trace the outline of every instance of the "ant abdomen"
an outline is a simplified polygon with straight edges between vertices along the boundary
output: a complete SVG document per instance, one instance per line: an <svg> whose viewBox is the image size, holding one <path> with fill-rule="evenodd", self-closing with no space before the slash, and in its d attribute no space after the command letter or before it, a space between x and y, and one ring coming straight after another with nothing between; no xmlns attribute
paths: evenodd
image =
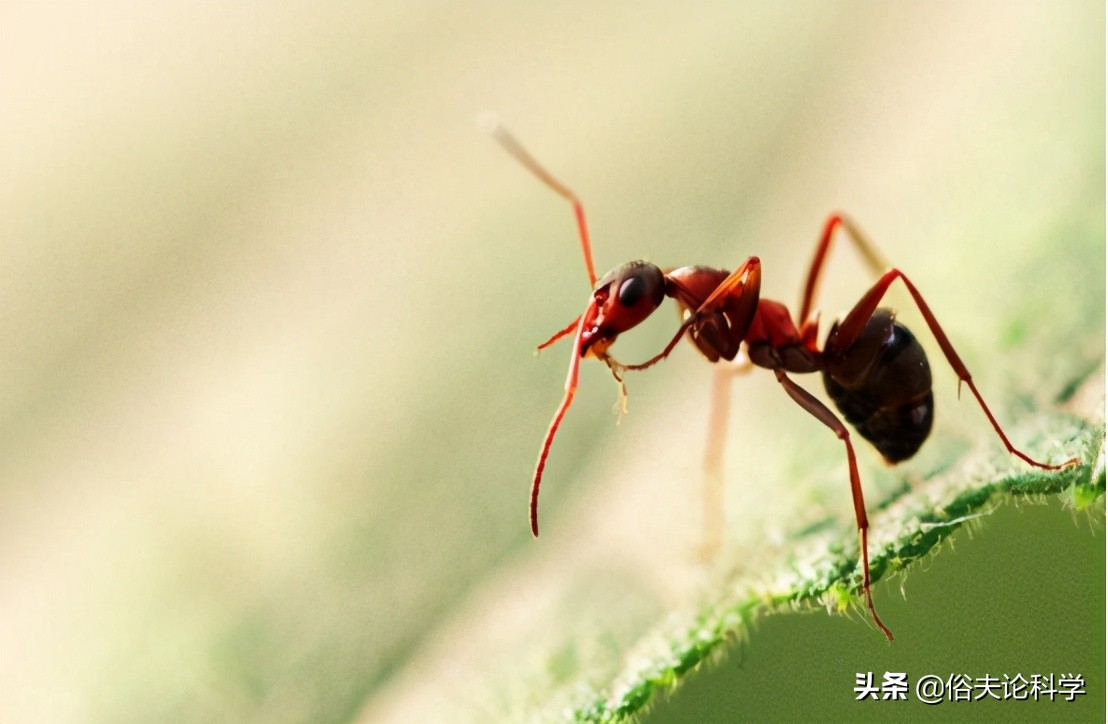
<svg viewBox="0 0 1108 724"><path fill-rule="evenodd" d="M847 421L866 439L872 443L889 463L897 463L914 455L928 436L933 420L932 378L924 350L909 329L895 320L895 314L891 309L879 308L871 316L858 339L844 350L837 347L838 323L832 327L825 345L823 377L827 392Z"/></svg>

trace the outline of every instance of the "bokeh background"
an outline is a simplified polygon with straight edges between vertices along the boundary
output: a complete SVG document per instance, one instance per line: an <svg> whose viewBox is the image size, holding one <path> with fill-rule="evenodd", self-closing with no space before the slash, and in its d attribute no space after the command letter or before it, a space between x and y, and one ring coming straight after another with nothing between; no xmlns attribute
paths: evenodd
<svg viewBox="0 0 1108 724"><path fill-rule="evenodd" d="M534 359L531 348L580 312L588 291L569 208L476 130L477 115L492 109L586 202L599 270L636 258L732 268L753 253L763 258L763 295L794 304L822 220L845 208L923 291L1003 421L1049 407L1063 388L1096 372L1104 354L1104 3L774 2L557 4L405 3L0 5L0 657L1 718L8 721L233 720L286 721L560 714L558 690L604 680L576 673L622 653L644 631L696 597L699 474L711 370L684 346L667 363L631 380L631 414L615 426L608 372L591 364L550 459L542 502L543 538L532 542L525 511L531 468L565 376L566 344ZM756 570L759 554L787 531L830 515L851 520L840 446L761 374L739 382L728 455L728 556ZM933 353L939 410L935 441L906 472L887 471L865 452L866 487L875 497L994 439L970 400L956 401L954 378ZM810 622L819 619L858 629L857 647L885 645L862 619L781 618L780 661L812 661ZM869 281L863 266L840 252L821 290L827 316L851 306ZM615 347L625 361L644 359L664 345L676 317L663 313ZM1093 521L1094 546L1074 574L1099 584L1090 637L1103 650L1103 530ZM953 587L939 621L915 637L943 637L946 616L967 606ZM910 598L890 625L903 627L925 613ZM1103 416L1102 381L1079 414ZM849 698L854 672L843 665L841 697ZM1027 578L1023 594L1057 595ZM592 638L595 650L560 643Z"/></svg>

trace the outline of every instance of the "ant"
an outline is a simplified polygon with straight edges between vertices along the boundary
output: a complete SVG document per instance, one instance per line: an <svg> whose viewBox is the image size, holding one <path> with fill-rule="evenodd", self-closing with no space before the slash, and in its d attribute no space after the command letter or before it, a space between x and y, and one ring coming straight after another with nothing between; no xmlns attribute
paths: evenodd
<svg viewBox="0 0 1108 724"><path fill-rule="evenodd" d="M745 342L745 358L728 372L746 371L754 365L772 370L778 383L797 404L833 432L845 445L853 504L860 544L864 600L875 624L891 642L893 635L878 615L872 600L868 548L868 519L850 431L826 405L791 379L788 375L821 372L827 394L856 431L871 443L890 466L914 456L929 434L933 419L932 378L923 348L906 326L897 321L893 310L878 306L889 287L899 279L906 287L961 384L967 385L1009 453L1036 467L1052 471L1077 465L1076 457L1056 466L1037 461L1013 446L981 396L968 371L917 288L902 271L888 265L849 217L835 212L826 220L809 270L795 323L783 303L759 298L761 269L759 257L751 256L732 272L704 266L688 266L666 270L644 260L625 263L597 279L584 210L577 196L542 167L498 121L490 120L490 132L506 151L547 186L572 204L589 280L593 290L583 313L537 348L542 350L572 334L573 346L563 398L547 430L534 471L530 501L530 519L533 535L538 536L537 504L540 484L552 441L576 393L580 360L590 356L606 363L620 388L620 403L626 402L623 372L643 370L663 361L685 335L710 362L734 362ZM832 326L821 349L818 343L818 313L812 314L813 297L835 232L841 229L879 278L850 311ZM627 366L615 360L608 351L619 335L638 325L661 305L666 296L677 301L683 320L662 352L642 363ZM718 473L726 413L718 410L712 413L705 471ZM726 388L717 383L716 401L726 400Z"/></svg>

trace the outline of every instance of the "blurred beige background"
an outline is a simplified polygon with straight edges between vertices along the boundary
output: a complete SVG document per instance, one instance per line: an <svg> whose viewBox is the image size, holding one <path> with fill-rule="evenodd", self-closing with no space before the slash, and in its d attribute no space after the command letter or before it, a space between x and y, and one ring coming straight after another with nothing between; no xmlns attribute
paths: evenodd
<svg viewBox="0 0 1108 724"><path fill-rule="evenodd" d="M567 346L533 359L531 348L578 314L588 291L569 209L475 130L476 115L491 108L586 202L599 270L633 258L734 267L752 253L763 258L763 294L793 304L820 224L832 209L847 209L919 286L1005 420L1046 401L1103 357L1104 8L1102 3L712 3L691 11L670 3L518 5L420 2L372 4L2 6L0 21L0 556L1 717L8 721L158 719L338 720L413 715L410 706L458 703L446 684L544 664L543 654L506 651L495 626L555 639L565 618L628 639L687 597L698 574L688 559L699 522L697 490L710 371L689 349L631 384L631 414L616 428L608 373L591 364L551 456L542 501L543 539L531 542L524 509L535 452L562 390ZM839 443L810 424L765 376L740 383L729 455L733 545L750 544L812 516L849 515ZM969 440L990 440L977 410L955 401L953 377L935 357L939 441L919 472ZM843 253L821 290L828 317L853 303L868 282L862 267ZM665 313L615 348L629 362L654 353L668 337L674 318ZM899 484L866 454L867 487ZM489 671L451 657L482 642ZM815 481L789 495L787 480L815 469ZM420 695L420 679L446 701Z"/></svg>

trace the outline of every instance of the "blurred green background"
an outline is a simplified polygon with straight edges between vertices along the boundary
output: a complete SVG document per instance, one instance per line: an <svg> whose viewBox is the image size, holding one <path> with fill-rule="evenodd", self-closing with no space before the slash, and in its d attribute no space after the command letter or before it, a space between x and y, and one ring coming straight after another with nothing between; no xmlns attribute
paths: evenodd
<svg viewBox="0 0 1108 724"><path fill-rule="evenodd" d="M608 372L590 364L549 462L542 500L543 539L531 541L525 509L534 456L562 389L566 343L535 359L531 348L579 313L588 292L569 208L474 129L478 113L495 109L538 157L586 201L599 270L636 258L734 268L751 253L763 258L763 296L794 304L822 220L844 208L920 287L1003 422L1040 410L1103 363L1104 347L1104 3L832 2L550 4L412 2L371 4L0 5L0 690L4 721L238 720L307 721L555 716L586 686L604 686L641 635L696 600L705 575L690 556L699 532L699 479L711 370L685 345L665 364L630 380L631 414L616 428ZM794 529L831 515L851 520L840 443L795 409L765 373L738 382L729 442L727 563L760 576L759 557ZM938 408L935 440L910 466L890 472L863 452L865 485L877 498L975 446L1000 447L931 345ZM778 638L758 655L819 664L807 625L849 625L869 652L885 649L865 623L816 615L775 620ZM852 305L869 281L860 263L839 252L820 291L827 318ZM676 318L662 312L614 349L627 362L650 356L667 340ZM853 660L826 689L786 681L781 696L809 698L815 708L853 687ZM909 584L904 607L883 609L897 633L930 613ZM1101 556L1078 570L1101 581L1092 634L1103 650L1103 531L1094 523ZM1104 418L1102 381L1076 414ZM966 606L964 583L939 598L954 611ZM904 296L892 295L910 327L923 329ZM1033 575L1023 592L1051 599ZM1038 538L1055 536L1058 520L1043 520Z"/></svg>

